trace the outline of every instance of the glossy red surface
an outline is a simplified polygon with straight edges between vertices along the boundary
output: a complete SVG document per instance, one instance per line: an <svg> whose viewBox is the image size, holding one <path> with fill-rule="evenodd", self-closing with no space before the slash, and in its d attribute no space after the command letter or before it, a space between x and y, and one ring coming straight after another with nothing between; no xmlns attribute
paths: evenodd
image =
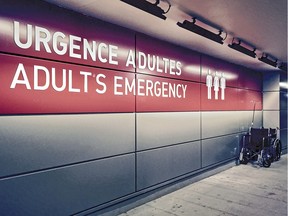
<svg viewBox="0 0 288 216"><path fill-rule="evenodd" d="M9 2L1 3L0 16L0 51L4 52L54 60L114 69L135 72L134 66L126 66L126 61L130 52L132 52L134 57L135 47L135 33L127 29L105 22L87 17L60 8L53 8L53 11L47 8L46 2L40 2L36 4L24 5L18 0L15 3ZM89 54L87 50L87 59L83 50L93 49L92 58ZM18 45L24 44L25 49ZM18 25L20 30L17 33ZM90 48L84 49L85 46ZM47 40L47 43L42 43ZM13 4L13 11L11 8Z"/></svg>
<svg viewBox="0 0 288 216"><path fill-rule="evenodd" d="M235 65L218 59L203 55L202 58L202 63L201 82L205 82L206 81L206 77L208 73L208 70L210 70L210 73L214 76L217 71L218 75L223 73L225 78L226 78L226 85L232 87L242 88L255 90L262 91L262 76L260 72L251 71L250 69L241 66L237 66Z"/></svg>
<svg viewBox="0 0 288 216"><path fill-rule="evenodd" d="M1 67L0 76L0 114L7 114L59 113L79 113L102 112L133 112L135 109L135 97L133 94L123 95L122 96L116 95L113 88L115 75L131 81L135 78L135 73L126 73L94 68L34 59L21 57L17 57L0 54ZM19 77L15 72L20 70Z"/></svg>
<svg viewBox="0 0 288 216"><path fill-rule="evenodd" d="M200 54L197 53L179 46L173 45L163 41L158 40L142 34L136 34L136 49L137 68L137 72L166 77L200 82ZM150 56L150 63L152 67L154 62L156 62L154 71L149 70L148 65L148 53ZM139 68L139 60L141 65L143 65L143 59L146 58L147 63L145 68ZM177 67L177 63L179 63L180 73ZM146 54L145 57L138 52ZM155 60L153 62L153 56L155 56ZM158 72L162 70L164 72ZM170 69L172 72L171 74ZM159 70L156 69L159 68Z"/></svg>
<svg viewBox="0 0 288 216"><path fill-rule="evenodd" d="M49 4L43 1L36 4L25 5L20 1L3 2L0 9L0 73L0 114L29 114L52 113L139 112L173 112L190 111L253 110L255 104L256 110L262 110L262 75L258 72L189 50L185 48L152 38L148 36L125 28L77 14L59 7L48 10ZM211 95L208 99L207 76L210 72L211 78ZM215 98L214 83L215 79L219 81L218 86L218 99ZM220 84L221 77L225 79L224 87L222 91Z"/></svg>
<svg viewBox="0 0 288 216"><path fill-rule="evenodd" d="M137 79L146 80L144 81L150 80L154 83L154 87L157 83L156 89L161 89L156 91L161 92L161 96L157 96L149 94L145 96L137 95L136 102L136 112L151 112L164 111L162 112L169 111L200 111L200 84L192 82L175 80L174 79L164 78L146 75L137 75ZM169 97L169 89L168 85L176 86L176 91L174 95L170 94ZM147 88L145 85L142 92L146 92ZM164 84L164 88L162 87L160 86ZM168 90L164 91L165 87Z"/></svg>
<svg viewBox="0 0 288 216"><path fill-rule="evenodd" d="M218 99L215 99L215 93L212 86L212 88L211 99L208 99L208 89L206 85L205 84L201 84L201 110L204 111L238 111L253 110L254 108L254 103L255 105L255 110L262 110L262 92L251 90L244 89L240 89L229 87L225 88L224 99L223 101L221 98L221 89L219 89L218 95Z"/></svg>

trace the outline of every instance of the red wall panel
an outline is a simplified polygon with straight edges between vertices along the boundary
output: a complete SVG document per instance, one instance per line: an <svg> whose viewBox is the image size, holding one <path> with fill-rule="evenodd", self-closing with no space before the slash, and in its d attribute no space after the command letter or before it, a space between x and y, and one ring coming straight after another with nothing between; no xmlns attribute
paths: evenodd
<svg viewBox="0 0 288 216"><path fill-rule="evenodd" d="M194 81L200 81L200 54L184 48L162 41L150 37L142 34L136 34L136 48L137 68L137 72L166 77ZM152 68L154 62L157 62L154 70L149 70L148 66L142 68L140 65L144 65L142 60L145 58L147 59L147 66L149 62ZM179 74L179 69L177 69L177 62L181 70ZM148 60L148 55L150 55L150 62ZM145 57L144 56L139 53L145 53ZM156 59L153 61L153 55ZM170 74L170 68L172 72ZM159 68L159 70L156 69Z"/></svg>
<svg viewBox="0 0 288 216"><path fill-rule="evenodd" d="M208 89L206 85L205 84L201 84L201 110L204 111L222 111L239 110L238 103L238 92L237 94L238 89L234 88L228 87L225 89L225 93L224 100L221 99L221 89L219 90L218 95L218 99L215 99L215 93L212 86L211 93L211 99L208 99Z"/></svg>
<svg viewBox="0 0 288 216"><path fill-rule="evenodd" d="M151 112L164 111L162 112L169 111L200 111L200 84L186 81L183 81L146 75L141 75L137 74L137 79L145 80L145 81L149 80L154 83L155 89L160 96L156 96L155 93L152 96L150 92L145 96L137 95L136 102L136 112ZM172 93L169 97L169 85L176 88L176 91L173 97ZM147 92L147 86L144 86L143 93Z"/></svg>
<svg viewBox="0 0 288 216"><path fill-rule="evenodd" d="M202 58L201 82L206 82L206 77L208 73L209 69L212 75L215 76L216 71L220 77L222 73L226 79L226 85L231 87L235 87L255 90L262 91L262 76L260 72L256 72L241 66L237 66L235 65L218 59L204 55Z"/></svg>
<svg viewBox="0 0 288 216"><path fill-rule="evenodd" d="M238 108L240 110L253 110L255 105L255 110L259 110L259 111L263 109L262 96L262 92L258 91L249 90L245 89L239 89L238 92L238 105L239 103Z"/></svg>
<svg viewBox="0 0 288 216"><path fill-rule="evenodd" d="M239 88L250 89L258 91L262 91L262 75L260 72L256 72L248 69L246 68L245 68L239 72L241 79L239 79L238 84Z"/></svg>
<svg viewBox="0 0 288 216"><path fill-rule="evenodd" d="M11 1L1 3L0 14L0 57L1 62L0 75L0 114L78 113L97 112L146 112L189 111L251 110L255 101L257 110L262 110L262 77L260 73L195 52L118 26L84 16L58 7L48 10L50 5L43 0L33 5L32 1L26 5L20 1ZM211 83L211 99L208 98L207 77L209 70L212 82L223 77L225 81L225 99L221 100L221 89L219 85L219 98L215 100L214 84ZM66 88L60 91L54 90L63 83L63 72L66 76ZM54 89L52 85L53 69L57 72L53 73L57 77ZM86 60L84 50L92 53L92 58L89 53ZM19 77L14 78L18 68ZM88 47L96 49L93 51L88 51ZM23 77L23 69L28 78ZM47 80L49 75L49 84L46 88ZM35 79L35 73L40 76ZM105 87L105 93L100 92ZM95 92L98 87L100 93ZM31 44L27 41L31 40Z"/></svg>
<svg viewBox="0 0 288 216"><path fill-rule="evenodd" d="M132 82L135 77L135 73L126 73L94 68L34 59L0 54L1 69L0 70L0 114L21 114L44 113L76 113L99 112L134 112L135 108L135 98L134 94L120 95L115 94L114 83L117 76ZM15 71L20 71L18 75Z"/></svg>
<svg viewBox="0 0 288 216"><path fill-rule="evenodd" d="M24 55L75 63L129 71L136 71L132 65L126 66L126 61L131 51L134 57L134 43L135 33L129 30L109 23L83 16L79 14L68 11L59 7L53 7L53 12L45 2L37 1L37 4L30 4L26 5L20 1L12 1L1 2L0 13L0 51L5 52ZM91 58L88 50L86 59L84 52L84 44L91 49L96 49ZM24 44L24 48L20 48L18 44ZM16 30L19 22L19 34ZM47 43L41 42L47 39ZM28 42L31 38L31 44ZM18 22L15 25L14 21ZM13 10L11 7L13 4Z"/></svg>
<svg viewBox="0 0 288 216"><path fill-rule="evenodd" d="M255 110L262 110L262 92L251 90L245 89L241 89L229 87L225 88L225 96L223 101L221 98L221 89L219 89L218 95L218 99L215 99L215 93L212 86L211 97L211 99L208 99L208 89L206 85L207 84L201 84L201 110L204 111L238 111L253 110L254 108L254 103L255 105Z"/></svg>

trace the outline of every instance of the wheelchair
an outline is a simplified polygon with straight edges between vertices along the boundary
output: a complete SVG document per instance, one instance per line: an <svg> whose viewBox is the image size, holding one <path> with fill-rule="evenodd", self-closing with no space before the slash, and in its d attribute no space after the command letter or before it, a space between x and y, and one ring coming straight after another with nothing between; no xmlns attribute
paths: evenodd
<svg viewBox="0 0 288 216"><path fill-rule="evenodd" d="M279 128L274 129L270 128L251 128L249 133L243 136L243 142L239 157L240 164L246 164L249 162L257 162L259 166L262 166L268 168L273 161L278 161L281 157L281 152L282 148L280 139L279 138Z"/></svg>

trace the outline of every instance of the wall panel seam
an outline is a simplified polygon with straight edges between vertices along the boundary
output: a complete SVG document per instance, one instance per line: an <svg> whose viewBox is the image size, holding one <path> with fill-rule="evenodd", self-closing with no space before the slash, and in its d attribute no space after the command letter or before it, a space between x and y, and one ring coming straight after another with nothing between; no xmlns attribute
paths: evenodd
<svg viewBox="0 0 288 216"><path fill-rule="evenodd" d="M0 182L3 180L5 180L22 177L29 175L32 175L45 172L50 172L54 170L64 169L67 168L75 166L84 165L88 163L91 163L96 162L101 160L112 159L118 157L131 155L135 155L135 154L134 150L133 152L129 152L121 154L119 154L111 156L104 157L82 161L71 163L61 165L34 170L10 175L0 176Z"/></svg>

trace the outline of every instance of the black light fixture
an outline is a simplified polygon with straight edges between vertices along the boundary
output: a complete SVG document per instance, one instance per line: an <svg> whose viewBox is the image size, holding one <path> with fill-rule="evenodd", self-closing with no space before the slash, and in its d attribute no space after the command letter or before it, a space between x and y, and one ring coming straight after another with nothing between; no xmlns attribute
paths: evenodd
<svg viewBox="0 0 288 216"><path fill-rule="evenodd" d="M183 23L177 22L177 24L178 26L183 28L187 30L195 33L211 40L220 44L223 44L223 40L225 40L219 35L221 35L223 31L221 30L219 30L219 34L216 34L200 26L195 24L196 22L196 17L195 19L194 17L192 22L185 20L184 19Z"/></svg>
<svg viewBox="0 0 288 216"><path fill-rule="evenodd" d="M157 6L160 4L160 0L156 0L156 2L155 3L151 3L145 0L121 0L121 1L126 3L137 8L153 15L160 18L165 20L166 18L166 16L164 16L170 9L171 8L171 4L167 1L166 2L168 3L169 7L166 12L161 7Z"/></svg>
<svg viewBox="0 0 288 216"><path fill-rule="evenodd" d="M242 41L240 40L239 39L237 44L236 42L235 44L234 39L233 37L232 44L229 44L228 46L233 49L249 56L253 58L256 58L256 52L255 54L256 48L253 48L253 50L251 50L243 46L241 46Z"/></svg>
<svg viewBox="0 0 288 216"><path fill-rule="evenodd" d="M272 59L272 57L267 55L268 54L263 53L261 58L259 58L259 60L274 67L277 67L277 61L279 60L275 59Z"/></svg>
<svg viewBox="0 0 288 216"><path fill-rule="evenodd" d="M278 67L280 69L286 72L287 72L287 63L282 62Z"/></svg>

